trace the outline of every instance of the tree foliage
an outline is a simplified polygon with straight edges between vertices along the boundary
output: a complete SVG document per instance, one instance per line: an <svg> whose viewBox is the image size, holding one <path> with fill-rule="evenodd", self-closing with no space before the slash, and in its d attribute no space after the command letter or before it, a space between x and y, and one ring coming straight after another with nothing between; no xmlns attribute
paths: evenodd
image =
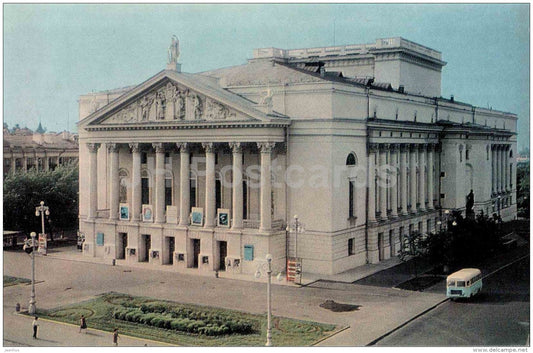
<svg viewBox="0 0 533 353"><path fill-rule="evenodd" d="M424 250L424 254L430 262L436 265L445 265L454 268L474 266L480 262L489 258L501 247L501 239L502 233L499 224L496 220L485 215L478 215L476 219L471 219L463 218L460 212L453 212L448 223L447 229L434 234L430 234L421 242L421 246Z"/></svg>
<svg viewBox="0 0 533 353"><path fill-rule="evenodd" d="M19 230L26 232L41 232L41 217L35 216L35 208L43 201L50 210L50 215L45 217L45 229L47 233L77 228L78 215L78 167L77 163L59 166L53 171L38 172L34 169L26 172L6 176L4 180L4 197L3 202L4 214L3 225L4 229Z"/></svg>
<svg viewBox="0 0 533 353"><path fill-rule="evenodd" d="M530 183L529 177L530 179L529 163L521 163L517 165L517 200L518 216L520 217L529 218L530 214L530 197L529 193Z"/></svg>

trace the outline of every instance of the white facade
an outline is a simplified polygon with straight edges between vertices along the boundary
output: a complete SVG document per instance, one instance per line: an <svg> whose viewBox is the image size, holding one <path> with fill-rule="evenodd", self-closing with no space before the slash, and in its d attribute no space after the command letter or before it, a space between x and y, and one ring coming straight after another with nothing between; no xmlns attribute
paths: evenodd
<svg viewBox="0 0 533 353"><path fill-rule="evenodd" d="M516 116L439 98L440 92L440 53L400 38L391 38L387 47L382 39L372 48L350 46L375 57L367 84L349 76L353 67L337 76L326 56L321 57L316 72L309 70L321 48L290 50L258 49L249 64L197 74L187 74L168 68L136 87L110 92L80 96L80 229L85 235L84 255L169 266L252 273L267 253L272 253L275 270L284 270L287 257L301 257L305 272L334 274L368 263L376 263L399 253L400 236L416 230L432 232L446 209L464 210L467 194L473 189L476 213L500 213L505 221L516 216ZM387 54L399 64L393 68L378 64L379 56ZM296 214L305 229L297 234L288 227ZM355 52L346 53L347 47L338 48L337 61L355 57ZM230 216L228 224L220 224L219 214ZM154 217L142 218L149 209ZM193 224L201 210L201 222Z"/></svg>

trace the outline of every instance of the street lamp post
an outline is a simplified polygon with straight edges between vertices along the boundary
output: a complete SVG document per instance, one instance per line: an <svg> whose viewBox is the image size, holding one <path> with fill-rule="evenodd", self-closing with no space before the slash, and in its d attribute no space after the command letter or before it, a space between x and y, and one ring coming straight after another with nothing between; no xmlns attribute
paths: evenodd
<svg viewBox="0 0 533 353"><path fill-rule="evenodd" d="M271 303L271 280L272 268L271 270L272 255L268 254L266 256L267 264L266 262L267 268L267 298L267 331L266 342L265 346L272 346L272 331L271 326L272 328L271 319L272 314ZM258 279L261 275L261 267L259 267L255 275Z"/></svg>
<svg viewBox="0 0 533 353"><path fill-rule="evenodd" d="M30 234L32 242L31 247L32 245L32 282L31 297L29 302L29 306L28 310L29 314L35 314L36 310L35 289L35 242L36 234L35 232L31 232Z"/></svg>

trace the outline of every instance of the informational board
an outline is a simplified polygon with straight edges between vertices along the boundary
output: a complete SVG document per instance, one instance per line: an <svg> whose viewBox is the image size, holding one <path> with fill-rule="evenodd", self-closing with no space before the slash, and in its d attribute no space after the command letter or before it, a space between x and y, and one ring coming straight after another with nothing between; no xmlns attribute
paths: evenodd
<svg viewBox="0 0 533 353"><path fill-rule="evenodd" d="M47 235L45 234L39 233L38 242L38 252L42 255L46 255L47 253Z"/></svg>
<svg viewBox="0 0 533 353"><path fill-rule="evenodd" d="M296 283L301 284L302 266L301 258L289 258L287 261L287 281Z"/></svg>

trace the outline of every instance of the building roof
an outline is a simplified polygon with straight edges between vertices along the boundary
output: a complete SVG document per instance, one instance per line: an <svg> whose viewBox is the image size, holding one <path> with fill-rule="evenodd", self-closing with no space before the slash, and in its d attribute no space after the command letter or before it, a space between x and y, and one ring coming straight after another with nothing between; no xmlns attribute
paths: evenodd
<svg viewBox="0 0 533 353"><path fill-rule="evenodd" d="M29 148L64 149L78 149L77 135L68 132L56 133L52 133L24 135L4 133L3 138L3 148L20 148L24 149Z"/></svg>

